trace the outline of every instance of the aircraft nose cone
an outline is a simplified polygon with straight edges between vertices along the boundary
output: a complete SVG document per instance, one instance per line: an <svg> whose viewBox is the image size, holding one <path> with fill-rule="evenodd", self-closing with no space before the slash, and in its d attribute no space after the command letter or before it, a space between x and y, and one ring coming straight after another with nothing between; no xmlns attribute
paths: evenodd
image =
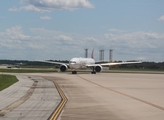
<svg viewBox="0 0 164 120"><path fill-rule="evenodd" d="M70 68L75 68L73 66L75 65L72 63L69 64Z"/></svg>

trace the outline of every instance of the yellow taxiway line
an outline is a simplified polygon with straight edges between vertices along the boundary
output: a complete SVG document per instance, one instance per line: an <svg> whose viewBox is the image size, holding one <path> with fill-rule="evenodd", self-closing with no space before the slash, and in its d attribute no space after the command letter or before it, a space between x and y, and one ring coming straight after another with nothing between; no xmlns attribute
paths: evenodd
<svg viewBox="0 0 164 120"><path fill-rule="evenodd" d="M53 113L51 115L49 119L50 120L57 120L57 119L59 116L62 110L67 102L68 99L67 98L57 83L58 82L53 81L53 82L55 85L58 91L60 96L61 96L61 100L62 99L60 103ZM47 78L46 77L46 79L47 79Z"/></svg>

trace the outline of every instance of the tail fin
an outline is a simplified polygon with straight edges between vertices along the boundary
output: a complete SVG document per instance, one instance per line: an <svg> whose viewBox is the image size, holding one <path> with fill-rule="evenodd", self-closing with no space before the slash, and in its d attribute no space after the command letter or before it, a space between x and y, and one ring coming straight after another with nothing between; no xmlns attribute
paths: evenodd
<svg viewBox="0 0 164 120"><path fill-rule="evenodd" d="M94 47L91 54L91 58L94 59Z"/></svg>

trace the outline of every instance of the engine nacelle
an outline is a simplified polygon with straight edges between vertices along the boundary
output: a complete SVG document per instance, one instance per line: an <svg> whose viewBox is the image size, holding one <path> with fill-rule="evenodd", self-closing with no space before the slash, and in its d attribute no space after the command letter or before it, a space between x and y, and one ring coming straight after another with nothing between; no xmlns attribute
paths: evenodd
<svg viewBox="0 0 164 120"><path fill-rule="evenodd" d="M60 71L65 72L67 69L68 68L67 65L64 64L60 66Z"/></svg>
<svg viewBox="0 0 164 120"><path fill-rule="evenodd" d="M101 65L97 65L95 68L96 73L97 72L100 72L102 70L102 66Z"/></svg>

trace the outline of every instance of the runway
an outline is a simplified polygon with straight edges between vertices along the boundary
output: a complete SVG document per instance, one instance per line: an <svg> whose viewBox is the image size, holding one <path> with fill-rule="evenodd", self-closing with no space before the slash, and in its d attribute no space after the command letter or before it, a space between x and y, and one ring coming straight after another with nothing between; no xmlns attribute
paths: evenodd
<svg viewBox="0 0 164 120"><path fill-rule="evenodd" d="M80 74L74 75L66 73L52 73L48 74L44 73L40 74L20 74L18 75L25 78L22 79L26 79L24 84L30 87L27 87L24 88L20 87L14 90L19 91L18 89L25 89L21 96L23 96L29 89L34 82L33 80L37 80L38 82L35 89L30 97L23 103L15 108L11 111L0 117L3 120L18 119L22 120L29 119L39 120L44 119L48 119L55 109L59 103L61 99L52 81L58 82L57 83L68 99L68 101L58 119L61 120L101 120L151 120L163 120L164 118L164 74L137 74L115 73L100 73L95 75L89 74ZM0 103L0 108L1 110L6 107L14 101L14 97L8 100L9 97L6 97L4 101ZM2 94L8 96L10 96L11 89L8 93L2 93L6 90L0 92L0 98L2 98ZM28 78L29 75L32 78Z"/></svg>

